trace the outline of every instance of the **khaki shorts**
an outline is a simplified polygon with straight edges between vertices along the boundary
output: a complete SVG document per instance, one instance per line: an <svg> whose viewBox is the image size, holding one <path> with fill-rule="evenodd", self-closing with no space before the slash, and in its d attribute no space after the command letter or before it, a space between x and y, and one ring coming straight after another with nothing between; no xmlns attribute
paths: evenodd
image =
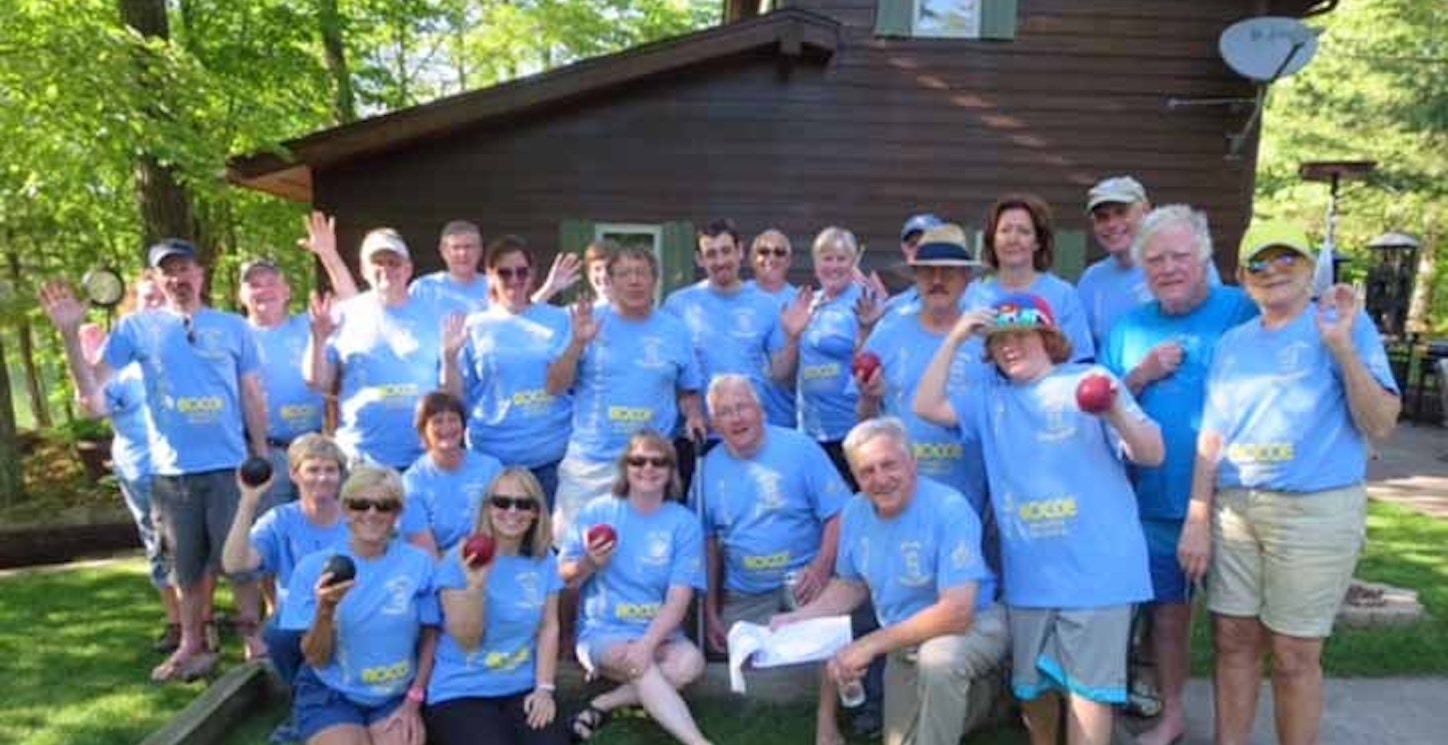
<svg viewBox="0 0 1448 745"><path fill-rule="evenodd" d="M787 610L783 602L783 588L777 591L760 594L750 594L725 592L723 602L719 612L726 634L736 622L745 621L760 625L767 625L772 617Z"/></svg>
<svg viewBox="0 0 1448 745"><path fill-rule="evenodd" d="M1002 606L994 605L976 614L972 628L962 635L946 635L932 638L912 649L901 649L888 653L884 676L884 715L883 738L885 745L957 745L964 734L980 727L987 722L1004 686L1003 664L1010 649L1006 614Z"/></svg>
<svg viewBox="0 0 1448 745"><path fill-rule="evenodd" d="M1213 526L1213 553L1208 582L1208 606L1212 612L1235 617L1256 617L1274 633L1314 639L1328 636L1350 580L1365 537L1366 491L1361 484L1313 493L1290 493L1251 489L1224 489L1215 496Z"/></svg>

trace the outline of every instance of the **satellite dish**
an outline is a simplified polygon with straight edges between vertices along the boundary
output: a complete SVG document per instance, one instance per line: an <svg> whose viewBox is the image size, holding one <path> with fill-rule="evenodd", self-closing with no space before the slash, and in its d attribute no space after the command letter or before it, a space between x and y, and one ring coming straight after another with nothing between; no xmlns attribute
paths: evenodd
<svg viewBox="0 0 1448 745"><path fill-rule="evenodd" d="M1270 83L1299 71L1311 60L1318 48L1317 32L1296 18L1269 16L1262 16L1239 21L1222 32L1219 41L1219 52L1228 65L1237 73L1257 83Z"/></svg>

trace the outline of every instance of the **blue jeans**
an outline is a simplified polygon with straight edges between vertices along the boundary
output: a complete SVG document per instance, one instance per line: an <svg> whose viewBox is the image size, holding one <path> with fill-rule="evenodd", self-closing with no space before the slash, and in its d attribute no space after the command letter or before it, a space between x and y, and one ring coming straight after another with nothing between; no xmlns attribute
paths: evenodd
<svg viewBox="0 0 1448 745"><path fill-rule="evenodd" d="M168 572L152 516L151 497L152 478L148 475L143 475L133 479L128 479L117 473L116 477L125 503L133 518L149 564L151 583L160 590L169 586Z"/></svg>
<svg viewBox="0 0 1448 745"><path fill-rule="evenodd" d="M555 495L558 484L558 465L560 461L553 461L542 465L534 466L529 469L539 483L544 493L547 509L551 513L554 507Z"/></svg>
<svg viewBox="0 0 1448 745"><path fill-rule="evenodd" d="M290 687L293 683L297 673L304 661L304 656L300 646L304 631L284 630L279 628L277 615L273 614L262 629L263 638L267 646L269 656L282 681Z"/></svg>

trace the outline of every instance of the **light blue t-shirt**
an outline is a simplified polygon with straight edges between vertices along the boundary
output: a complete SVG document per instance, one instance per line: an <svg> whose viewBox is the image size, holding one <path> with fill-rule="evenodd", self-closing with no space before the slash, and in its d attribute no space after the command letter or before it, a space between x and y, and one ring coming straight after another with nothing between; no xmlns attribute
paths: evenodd
<svg viewBox="0 0 1448 745"><path fill-rule="evenodd" d="M252 326L259 347L262 379L267 393L269 438L286 444L303 434L322 431L324 407L324 398L308 386L302 373L310 332L309 318L304 314L298 314L291 317L275 328L268 329Z"/></svg>
<svg viewBox="0 0 1448 745"><path fill-rule="evenodd" d="M467 436L471 448L494 456L506 464L533 468L562 459L569 438L572 403L571 395L550 395L545 388L549 365L560 356L572 337L568 312L551 305L534 303L516 315L499 304L468 317L466 327L468 341L458 356L468 411Z"/></svg>
<svg viewBox="0 0 1448 745"><path fill-rule="evenodd" d="M1005 600L1011 606L1042 608L1092 608L1140 602L1152 597L1147 551L1133 491L1118 453L1120 439L1103 419L1080 411L1074 395L1081 379L1092 373L1110 375L1103 367L1068 363L1033 383L1013 384L1001 375L987 377L974 386L949 392L963 429L973 432L983 441L992 503L1001 538ZM1117 385L1129 418L1146 419L1124 385Z"/></svg>
<svg viewBox="0 0 1448 745"><path fill-rule="evenodd" d="M824 524L841 509L850 492L821 445L795 430L766 425L763 445L750 459L740 460L722 444L712 449L705 459L703 471L694 477L705 478L705 528L707 535L718 539L724 556L724 586L730 592L757 594L780 590L785 572L802 568L815 559L821 547Z"/></svg>
<svg viewBox="0 0 1448 745"><path fill-rule="evenodd" d="M410 297L432 307L439 318L456 313L465 316L486 309L489 305L489 288L486 274L479 273L471 283L466 285L460 283L443 270L418 277L410 284L408 290Z"/></svg>
<svg viewBox="0 0 1448 745"><path fill-rule="evenodd" d="M134 481L151 475L149 414L145 404L145 392L140 365L133 363L118 371L104 387L106 406L113 432L111 447L112 467L119 477L129 481Z"/></svg>
<svg viewBox="0 0 1448 745"><path fill-rule="evenodd" d="M1075 287L1052 273L1039 273L1032 286L1023 290L1010 290L1001 285L997 276L993 275L974 280L967 288L962 304L965 310L990 308L1008 295L1020 292L1025 292L1036 295L1046 300L1053 312L1058 326L1070 342L1072 349L1072 361L1089 361L1095 358L1095 347L1086 315Z"/></svg>
<svg viewBox="0 0 1448 745"><path fill-rule="evenodd" d="M313 552L332 549L334 553L347 545L350 533L345 516L339 511L337 519L331 526L316 525L304 514L301 502L288 502L274 507L262 515L251 528L249 539L252 546L262 558L261 573L276 576L277 609L285 607L292 575L298 563Z"/></svg>
<svg viewBox="0 0 1448 745"><path fill-rule="evenodd" d="M442 319L427 303L411 301L399 307L385 307L377 293L370 291L350 299L340 307L340 324L326 345L327 360L340 367L340 423L334 438L350 457L361 457L399 470L414 462L423 449L413 421L420 397L438 388L440 368L440 330Z"/></svg>
<svg viewBox="0 0 1448 745"><path fill-rule="evenodd" d="M560 562L577 561L585 555L585 537L589 529L598 524L610 524L619 536L617 549L606 566L591 576L582 589L580 641L615 635L640 637L662 608L670 588L680 586L702 590L706 587L700 526L695 516L681 504L667 501L649 515L634 509L627 499L605 494L589 502L571 525L560 553Z"/></svg>
<svg viewBox="0 0 1448 745"><path fill-rule="evenodd" d="M402 475L407 498L401 516L399 529L404 537L409 540L429 529L440 552L445 552L472 533L484 499L492 483L503 470L502 464L490 455L468 449L458 470L448 471L438 466L429 454L424 453Z"/></svg>
<svg viewBox="0 0 1448 745"><path fill-rule="evenodd" d="M880 626L896 625L937 602L942 591L977 582L975 609L978 613L994 605L995 579L981 552L981 522L967 501L956 491L924 477L918 479L915 493L902 513L888 519L882 518L863 493L848 500L843 512L840 542L835 571L838 577L867 584Z"/></svg>
<svg viewBox="0 0 1448 745"><path fill-rule="evenodd" d="M1107 256L1087 267L1077 283L1077 289L1097 350L1104 347L1111 331L1122 316L1136 307L1154 301L1144 269L1139 263L1124 266L1114 256ZM1208 282L1213 288L1221 285L1220 275L1214 263L1208 262Z"/></svg>
<svg viewBox="0 0 1448 745"><path fill-rule="evenodd" d="M1218 339L1229 329L1257 315L1258 309L1239 288L1221 286L1213 288L1201 305L1184 315L1175 316L1164 314L1155 300L1127 312L1115 325L1102 352L1102 363L1122 379L1141 363L1155 347L1170 340L1181 344L1185 353L1180 367L1172 374L1145 387L1138 399L1143 410L1161 426L1166 458L1160 466L1127 465L1143 519L1181 519L1186 515L1208 373Z"/></svg>
<svg viewBox="0 0 1448 745"><path fill-rule="evenodd" d="M816 308L799 342L799 357L796 377L798 428L818 442L842 441L857 421L856 409L858 394L852 383L852 367L859 326L854 307L863 290L853 284L834 299L826 301L823 290L816 290L814 300Z"/></svg>
<svg viewBox="0 0 1448 745"><path fill-rule="evenodd" d="M919 473L962 493L979 514L983 514L988 491L981 444L978 439L963 437L958 428L943 427L921 419L913 412L913 401L920 379L944 341L946 333L932 333L922 324L919 306L901 308L883 318L869 336L863 348L880 356L886 389L881 405L883 414L900 418L905 423L917 464ZM983 361L977 343L963 347L953 359L947 380L947 390L953 390L967 384L968 378L986 375L989 369Z"/></svg>
<svg viewBox="0 0 1448 745"><path fill-rule="evenodd" d="M573 429L569 450L593 462L617 459L634 433L647 428L667 435L673 431L679 412L677 398L681 392L699 392L704 384L686 327L671 314L655 311L643 320L622 317L612 307L595 311L596 322L600 324L598 334L586 348L581 359L574 387Z"/></svg>
<svg viewBox="0 0 1448 745"><path fill-rule="evenodd" d="M1284 327L1268 331L1257 318L1229 330L1220 340L1207 382L1207 401L1201 429L1221 434L1223 440L1217 483L1219 488L1243 487L1292 492L1315 492L1362 483L1366 474L1367 442L1353 423L1340 368L1321 339L1316 323L1317 306L1311 306ZM1398 393L1380 336L1366 312L1360 311L1353 328L1353 344L1368 370L1384 389Z"/></svg>
<svg viewBox="0 0 1448 745"><path fill-rule="evenodd" d="M487 579L483 637L478 646L469 652L444 628L436 653L434 668L428 689L428 702L433 705L458 698L510 696L534 688L538 647L537 639L549 598L557 595L563 587L555 555L551 551L539 559L513 555L497 555ZM439 591L467 589L467 577L458 549L449 552L440 562L436 584ZM439 593L439 604L445 619L447 610Z"/></svg>
<svg viewBox="0 0 1448 745"><path fill-rule="evenodd" d="M259 370L260 362L256 340L247 322L238 315L201 307L187 324L185 317L169 309L144 311L123 317L104 345L103 360L113 370L119 371L134 362L140 365L151 427L149 431L152 468L156 474L173 476L236 468L246 457L240 379Z"/></svg>
<svg viewBox="0 0 1448 745"><path fill-rule="evenodd" d="M785 347L785 334L780 323L781 310L773 298L755 289L743 285L734 293L722 293L711 287L707 279L669 294L663 308L681 321L688 330L705 385L719 374L734 373L749 377L757 394L762 398L770 386L769 381L770 356Z"/></svg>
<svg viewBox="0 0 1448 745"><path fill-rule="evenodd" d="M379 706L404 695L416 675L418 645L422 626L436 626L441 621L434 585L434 557L419 548L394 539L382 556L371 559L358 558L346 545L334 552L351 556L357 568L355 583L338 605L334 621L335 643L329 664L314 669L321 682L361 706ZM319 551L306 556L296 567L289 585L289 601L282 611L280 629L305 632L313 624L317 609L315 586L333 552Z"/></svg>
<svg viewBox="0 0 1448 745"><path fill-rule="evenodd" d="M761 396L767 419L770 424L783 427L792 428L797 427L796 398L793 386L770 378ZM759 286L756 281L750 280L746 284L774 300L778 311L782 313L785 308L793 302L798 293L798 289L787 282L779 291L771 292Z"/></svg>

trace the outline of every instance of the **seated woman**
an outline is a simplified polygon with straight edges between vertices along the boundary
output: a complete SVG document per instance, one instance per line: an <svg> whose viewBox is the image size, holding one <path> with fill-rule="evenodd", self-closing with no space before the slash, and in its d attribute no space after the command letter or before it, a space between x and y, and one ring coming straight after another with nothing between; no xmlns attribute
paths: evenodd
<svg viewBox="0 0 1448 745"><path fill-rule="evenodd" d="M438 570L437 587L444 620L424 716L431 744L448 745L484 742L500 745L553 745L565 742L554 699L559 638L558 593L563 585L551 547L551 528L543 490L528 468L510 467L492 483L474 532L492 537L496 553L491 560L469 560L463 544L446 553Z"/></svg>
<svg viewBox="0 0 1448 745"><path fill-rule="evenodd" d="M420 711L433 662L439 616L433 584L434 560L427 552L392 538L405 497L400 477L392 470L361 464L350 475L340 491L350 534L346 545L309 554L294 570L280 626L284 630L304 631L301 647L306 662L293 680L293 705L298 734L310 745L419 745L425 740ZM334 577L334 555L347 557L355 571L354 579Z"/></svg>
<svg viewBox="0 0 1448 745"><path fill-rule="evenodd" d="M621 459L612 494L595 498L582 509L568 532L561 554L561 574L571 587L582 587L582 615L578 646L581 662L622 685L593 699L572 721L575 739L588 740L608 721L612 710L638 703L679 742L694 745L708 744L677 690L699 677L705 668L702 654L683 634L681 628L695 589L704 589L701 530L693 514L676 502L681 492L672 442L649 430L632 435Z"/></svg>
<svg viewBox="0 0 1448 745"><path fill-rule="evenodd" d="M1068 363L1072 350L1048 303L1037 295L1008 294L988 309L967 311L959 318L922 377L913 406L918 416L982 440L994 514L1000 527L1005 598L1013 653L1012 685L1035 745L1055 744L1058 739L1062 696L1066 699L1067 741L1073 745L1110 741L1114 705L1126 702L1126 667L1132 605L1151 598L1147 548L1138 517L1136 499L1118 452L1140 465L1158 465L1164 453L1160 430L1104 367ZM986 334L986 349L997 373L946 390L949 369L962 344L974 334ZM1081 382L1102 375L1097 397L1077 394Z"/></svg>
<svg viewBox="0 0 1448 745"><path fill-rule="evenodd" d="M468 448L464 440L465 409L458 398L444 391L434 391L423 396L417 407L415 425L426 450L404 473L402 477L407 496L407 504L400 519L400 530L406 540L438 556L445 553L464 538L476 523L485 492L502 470L502 465L495 457Z"/></svg>

